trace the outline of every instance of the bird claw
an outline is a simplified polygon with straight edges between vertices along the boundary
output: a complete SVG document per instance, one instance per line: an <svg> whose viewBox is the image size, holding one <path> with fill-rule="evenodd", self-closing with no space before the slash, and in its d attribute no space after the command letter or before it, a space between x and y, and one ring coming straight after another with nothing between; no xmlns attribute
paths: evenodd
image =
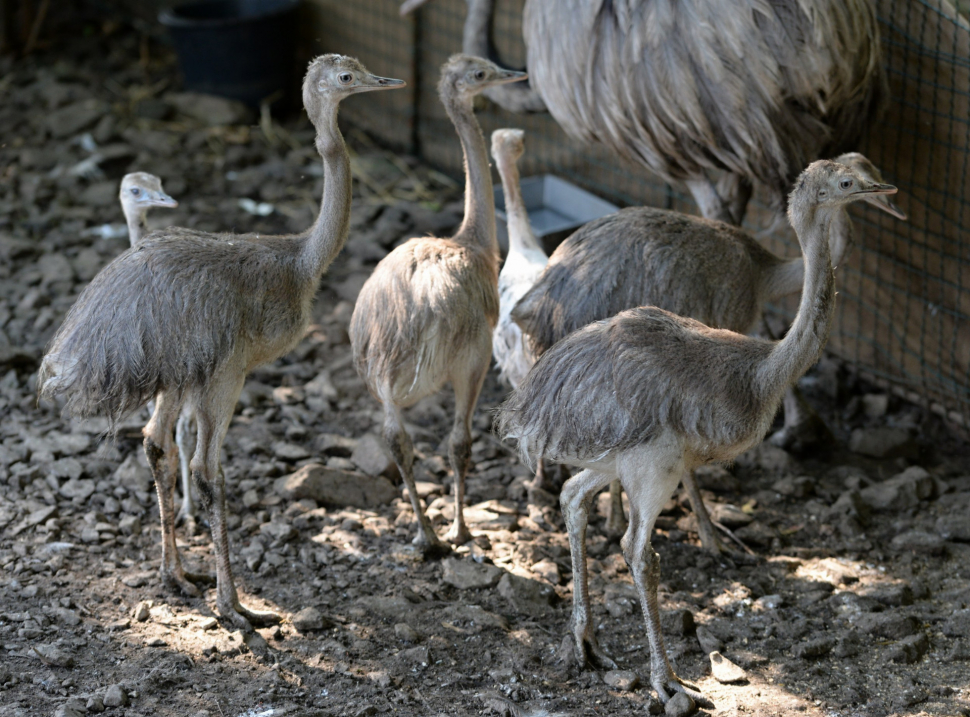
<svg viewBox="0 0 970 717"><path fill-rule="evenodd" d="M590 630L577 630L573 636L580 666L592 665L597 670L614 670L618 667L616 663L599 645L594 633Z"/></svg>
<svg viewBox="0 0 970 717"><path fill-rule="evenodd" d="M656 691L661 702L665 704L669 701L675 692L682 692L686 694L700 707L707 709L715 709L714 703L703 694L698 686L680 678L669 669L669 674L661 679L651 680L652 685Z"/></svg>
<svg viewBox="0 0 970 717"><path fill-rule="evenodd" d="M168 570L162 569L161 574L163 583L169 587L178 590L192 597L201 597L201 592L195 583L210 584L215 582L212 575L187 572L178 567L173 570Z"/></svg>
<svg viewBox="0 0 970 717"><path fill-rule="evenodd" d="M462 545L472 540L473 536L463 521L456 520L448 531L445 536L446 541L454 545Z"/></svg>
<svg viewBox="0 0 970 717"><path fill-rule="evenodd" d="M427 537L424 532L419 530L418 535L414 538L413 543L416 547L420 549L425 559L436 559L448 556L452 551L451 547L446 543L439 540L436 535L432 532L432 537Z"/></svg>
<svg viewBox="0 0 970 717"><path fill-rule="evenodd" d="M261 627L281 623L281 617L276 613L269 611L257 611L244 606L236 600L227 605L221 603L217 606L220 615L239 629L248 632L252 632L254 627Z"/></svg>

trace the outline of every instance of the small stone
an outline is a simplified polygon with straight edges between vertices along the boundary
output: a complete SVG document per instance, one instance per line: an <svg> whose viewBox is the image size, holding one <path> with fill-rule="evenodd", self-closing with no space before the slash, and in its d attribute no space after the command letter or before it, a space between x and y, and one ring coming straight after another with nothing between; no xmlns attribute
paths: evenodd
<svg viewBox="0 0 970 717"><path fill-rule="evenodd" d="M685 693L677 691L666 704L664 708L664 714L668 717L688 717L696 711L696 706L693 700Z"/></svg>
<svg viewBox="0 0 970 717"><path fill-rule="evenodd" d="M332 625L317 608L311 606L304 609L295 614L292 618L292 623L295 628L302 633L306 632L322 630Z"/></svg>
<svg viewBox="0 0 970 717"><path fill-rule="evenodd" d="M244 492L242 499L244 505L247 509L251 509L260 503L260 497L258 493L255 489L251 489Z"/></svg>
<svg viewBox="0 0 970 717"><path fill-rule="evenodd" d="M916 507L920 500L926 500L935 496L938 484L924 468L913 466L887 480L865 488L860 492L862 499L873 509L879 511L901 511Z"/></svg>
<svg viewBox="0 0 970 717"><path fill-rule="evenodd" d="M85 706L88 713L99 713L105 711L105 706L102 697L98 695L90 696Z"/></svg>
<svg viewBox="0 0 970 717"><path fill-rule="evenodd" d="M395 624L394 629L395 635L401 640L408 643L414 643L418 642L420 638L419 633L406 623L401 623Z"/></svg>
<svg viewBox="0 0 970 717"><path fill-rule="evenodd" d="M426 646L419 646L400 651L397 656L400 660L416 665L427 666L432 662L429 650Z"/></svg>
<svg viewBox="0 0 970 717"><path fill-rule="evenodd" d="M84 500L94 493L96 488L94 481L89 479L73 479L68 481L60 487L59 493L66 498L72 499L76 498Z"/></svg>
<svg viewBox="0 0 970 717"><path fill-rule="evenodd" d="M793 654L797 657L805 659L816 659L825 655L832 651L836 644L836 639L825 636L797 644L793 649Z"/></svg>
<svg viewBox="0 0 970 717"><path fill-rule="evenodd" d="M683 636L689 636L695 633L696 627L693 615L690 610L684 609L677 609L662 612L661 617L661 623L664 634L669 634Z"/></svg>
<svg viewBox="0 0 970 717"><path fill-rule="evenodd" d="M970 608L954 611L944 623L942 627L943 634L949 637L970 637Z"/></svg>
<svg viewBox="0 0 970 717"><path fill-rule="evenodd" d="M912 664L919 661L926 653L929 649L929 642L927 636L921 632L901 639L889 648L888 659L893 662L908 664Z"/></svg>
<svg viewBox="0 0 970 717"><path fill-rule="evenodd" d="M84 99L47 113L45 120L48 130L55 139L65 138L73 135L93 124L102 116L108 113L110 109L106 102L96 99Z"/></svg>
<svg viewBox="0 0 970 717"><path fill-rule="evenodd" d="M934 533L916 530L910 530L894 537L890 544L893 549L901 551L909 551L933 554L939 554L945 549L945 542L942 537Z"/></svg>
<svg viewBox="0 0 970 717"><path fill-rule="evenodd" d="M718 652L724 648L724 644L710 629L703 625L698 625L695 630L697 639L703 651L708 654Z"/></svg>
<svg viewBox="0 0 970 717"><path fill-rule="evenodd" d="M781 607L784 603L784 597L778 594L769 594L755 600L753 606L756 611L775 610Z"/></svg>
<svg viewBox="0 0 970 717"><path fill-rule="evenodd" d="M602 677L604 683L616 690L627 692L636 689L640 682L639 676L635 672L627 670L612 670L604 673Z"/></svg>
<svg viewBox="0 0 970 717"><path fill-rule="evenodd" d="M303 387L307 395L318 396L331 401L336 401L339 397L338 391L334 386L329 372L324 370Z"/></svg>
<svg viewBox="0 0 970 717"><path fill-rule="evenodd" d="M217 619L210 616L211 617L206 617L199 621L198 625L198 629L205 631L207 630L211 630L217 627L219 623Z"/></svg>
<svg viewBox="0 0 970 717"><path fill-rule="evenodd" d="M69 626L78 626L81 622L81 617L74 611L65 607L56 606L51 609L51 614L62 624Z"/></svg>
<svg viewBox="0 0 970 717"><path fill-rule="evenodd" d="M274 456L284 461L298 461L310 457L310 452L302 446L296 444L285 442L277 442L272 444L272 451Z"/></svg>
<svg viewBox="0 0 970 717"><path fill-rule="evenodd" d="M142 530L141 520L139 516L131 515L126 515L120 519L118 526L119 530L126 535L140 535Z"/></svg>
<svg viewBox="0 0 970 717"><path fill-rule="evenodd" d="M73 656L61 649L52 645L40 644L31 648L31 653L46 664L58 667L68 668L72 668L75 663Z"/></svg>
<svg viewBox="0 0 970 717"><path fill-rule="evenodd" d="M124 688L119 684L114 684L108 687L103 698L104 705L109 708L122 707L126 706L129 700L128 695Z"/></svg>
<svg viewBox="0 0 970 717"><path fill-rule="evenodd" d="M443 573L443 581L461 590L485 588L495 586L506 572L493 565L455 558L448 558L442 561Z"/></svg>
<svg viewBox="0 0 970 717"><path fill-rule="evenodd" d="M887 414L889 399L888 394L866 394L861 397L861 401L865 415L870 418L879 418Z"/></svg>
<svg viewBox="0 0 970 717"><path fill-rule="evenodd" d="M392 483L382 476L373 477L362 474L330 468L314 463L304 466L291 475L278 479L275 484L275 491L284 498L297 499L309 498L325 505L370 508L389 503L398 497L399 492Z"/></svg>
<svg viewBox="0 0 970 717"><path fill-rule="evenodd" d="M140 622L144 622L148 620L150 616L150 609L152 605L152 601L141 601L135 607L132 614L135 620Z"/></svg>
<svg viewBox="0 0 970 717"><path fill-rule="evenodd" d="M150 582L154 574L150 572L144 571L124 576L121 581L129 587L136 588L142 587Z"/></svg>
<svg viewBox="0 0 970 717"><path fill-rule="evenodd" d="M380 689L386 689L391 686L392 680L388 672L384 670L374 671L366 673L367 679L376 684Z"/></svg>
<svg viewBox="0 0 970 717"><path fill-rule="evenodd" d="M803 476L787 476L773 483L772 489L783 495L799 499L807 497L814 493L815 480L809 477Z"/></svg>
<svg viewBox="0 0 970 717"><path fill-rule="evenodd" d="M299 534L293 526L287 523L270 522L260 525L260 531L261 533L270 537L277 543L281 545L296 538Z"/></svg>
<svg viewBox="0 0 970 717"><path fill-rule="evenodd" d="M937 519L935 527L937 533L942 537L947 540L966 542L970 542L970 515L960 514L943 515Z"/></svg>
<svg viewBox="0 0 970 717"><path fill-rule="evenodd" d="M883 613L860 613L849 616L850 621L859 629L873 636L894 639L900 639L916 633L919 629L919 622L915 617L911 616L900 615L894 612L885 612Z"/></svg>
<svg viewBox="0 0 970 717"><path fill-rule="evenodd" d="M736 460L738 465L748 468L759 468L769 474L782 474L792 472L796 467L796 463L788 452L766 441L739 456Z"/></svg>
<svg viewBox="0 0 970 717"><path fill-rule="evenodd" d="M53 713L53 717L83 717L86 711L86 705L76 698L70 698L63 704L59 706Z"/></svg>
<svg viewBox="0 0 970 717"><path fill-rule="evenodd" d="M853 452L875 458L906 458L915 461L919 456L919 447L908 431L900 428L885 427L855 429L850 436L849 449Z"/></svg>
<svg viewBox="0 0 970 717"><path fill-rule="evenodd" d="M714 651L709 654L711 665L712 673L715 679L724 684L733 684L748 680L745 670L722 655L720 652Z"/></svg>
<svg viewBox="0 0 970 717"><path fill-rule="evenodd" d="M549 559L544 559L531 566L531 571L535 574L554 585L560 584L561 578L559 567L557 563Z"/></svg>
<svg viewBox="0 0 970 717"><path fill-rule="evenodd" d="M153 480L151 472L148 467L140 464L135 453L131 453L121 464L115 472L113 478L115 482L130 490L140 491L144 493L150 490Z"/></svg>
<svg viewBox="0 0 970 717"><path fill-rule="evenodd" d="M536 617L548 614L549 608L557 597L555 590L549 584L507 573L498 582L498 590L500 595L508 600L514 609L519 612Z"/></svg>
<svg viewBox="0 0 970 717"><path fill-rule="evenodd" d="M368 433L360 438L350 458L360 471L371 476L383 476L394 482L400 482L400 476L397 466L386 447L383 440L372 433Z"/></svg>
<svg viewBox="0 0 970 717"><path fill-rule="evenodd" d="M168 93L165 99L181 113L194 119L209 127L224 125L248 124L250 113L244 104L238 101L216 96L193 92Z"/></svg>

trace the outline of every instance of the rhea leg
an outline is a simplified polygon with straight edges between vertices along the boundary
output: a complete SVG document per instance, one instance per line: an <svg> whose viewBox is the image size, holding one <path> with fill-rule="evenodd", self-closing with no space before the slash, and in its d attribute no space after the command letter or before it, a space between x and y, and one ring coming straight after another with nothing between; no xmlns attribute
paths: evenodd
<svg viewBox="0 0 970 717"><path fill-rule="evenodd" d="M473 367L466 376L453 378L452 382L455 395L455 416L449 443L449 456L453 472L453 491L455 499L455 511L454 522L445 537L451 543L461 545L471 540L472 536L464 521L463 509L465 489L465 481L471 458L471 421L488 368L488 361L481 366ZM491 353L490 349L486 354L490 359Z"/></svg>
<svg viewBox="0 0 970 717"><path fill-rule="evenodd" d="M666 446L659 443L648 453L618 460L618 471L630 501L630 521L628 530L621 543L623 552L639 594L651 651L651 683L662 702L666 703L675 691L683 691L704 706L714 707L692 683L683 680L674 673L669 663L663 638L657 594L660 576L660 558L650 544L650 536L657 516L687 470L676 446Z"/></svg>
<svg viewBox="0 0 970 717"><path fill-rule="evenodd" d="M191 534L195 532L196 505L193 497L192 484L192 476L190 468L190 461L195 448L193 420L193 412L189 409L183 409L178 418L176 425L175 433L178 450L181 477L182 501L180 509L176 518L176 522L184 522Z"/></svg>
<svg viewBox="0 0 970 717"><path fill-rule="evenodd" d="M609 475L588 470L584 470L568 480L563 486L560 497L560 502L569 540L573 579L573 611L571 627L580 664L585 665L589 662L602 669L616 669L616 663L599 647L594 631L591 616L587 570L586 535L590 505L593 496L612 480Z"/></svg>
<svg viewBox="0 0 970 717"><path fill-rule="evenodd" d="M413 474L413 446L411 440L404 427L403 418L398 407L389 400L384 400L384 416L383 437L390 450L404 481L419 526L418 533L413 543L421 548L425 554L443 554L449 552L448 547L439 540L425 512L417 491Z"/></svg>
<svg viewBox="0 0 970 717"><path fill-rule="evenodd" d="M719 195L715 186L706 176L689 180L684 182L691 193L701 213L705 218L723 221L729 223L733 223L731 211Z"/></svg>
<svg viewBox="0 0 970 717"><path fill-rule="evenodd" d="M725 547L717 536L712 522L692 472L688 470L684 473L683 484L687 492L693 512L697 521L699 534L702 546L707 550L717 553L725 553Z"/></svg>
<svg viewBox="0 0 970 717"><path fill-rule="evenodd" d="M244 379L243 372L230 375L215 376L198 403L196 412L197 432L196 452L191 462L191 469L198 491L200 502L209 515L212 538L214 543L217 571L217 607L220 614L240 629L251 630L253 624L261 625L279 622L280 618L275 613L251 610L240 604L233 580L229 552L226 516L224 475L220 463L220 452Z"/></svg>
<svg viewBox="0 0 970 717"><path fill-rule="evenodd" d="M612 535L617 536L622 535L626 528L626 520L624 514L622 499L622 488L619 480L613 480L610 484L609 488L610 496L609 510L606 523L606 532Z"/></svg>
<svg viewBox="0 0 970 717"><path fill-rule="evenodd" d="M173 440L173 428L181 407L181 399L174 394L163 392L157 395L151 419L143 430L145 451L154 479L158 498L162 537L162 558L160 572L163 583L192 596L199 596L199 589L192 583L205 580L209 576L194 575L183 570L175 541L175 527L174 495L177 455L177 450Z"/></svg>

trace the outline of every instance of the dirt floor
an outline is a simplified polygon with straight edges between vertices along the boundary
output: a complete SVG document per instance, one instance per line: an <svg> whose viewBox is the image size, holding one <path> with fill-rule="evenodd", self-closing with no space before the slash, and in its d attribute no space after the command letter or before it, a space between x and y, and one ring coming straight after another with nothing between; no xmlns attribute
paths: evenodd
<svg viewBox="0 0 970 717"><path fill-rule="evenodd" d="M116 197L120 175L135 169L156 172L181 206L155 212L153 224L282 233L309 225L321 190L320 165L306 120L257 125L224 102L205 108L179 94L170 55L121 28L94 28L87 38L18 61L0 60L0 614L0 714L252 717L285 715L658 714L665 712L649 688L646 636L636 596L615 536L605 535L602 502L590 530L592 596L600 643L622 666L617 672L582 670L564 649L572 589L567 541L555 496L527 489L530 472L491 432L492 411L506 391L490 373L477 414L467 513L476 540L445 561L426 561L410 546L416 523L377 440L380 413L351 366L347 326L357 291L373 266L392 246L416 234L447 232L461 219L460 187L413 160L380 151L350 131L356 180L351 240L321 285L313 327L295 352L250 376L224 448L236 580L244 602L286 614L283 625L246 635L226 628L214 611L214 594L188 599L161 586L158 508L138 436L146 411L126 421L115 441L101 441L104 422L63 420L55 406L35 404L36 370L45 345L80 290L100 268L128 246ZM679 495L663 511L654 543L662 558L661 603L669 655L679 675L696 681L716 705L711 715L970 715L970 450L931 415L867 385L848 367L828 357L801 384L837 434L837 448L796 457L765 443L727 469L709 469L699 478L713 514L755 553L744 558L717 558L700 549L689 512ZM445 393L406 412L419 457L418 479L440 533L450 515L445 449L452 400ZM209 536L202 521L179 528L180 548L193 566L214 569ZM670 704L667 714L687 714L690 706Z"/></svg>

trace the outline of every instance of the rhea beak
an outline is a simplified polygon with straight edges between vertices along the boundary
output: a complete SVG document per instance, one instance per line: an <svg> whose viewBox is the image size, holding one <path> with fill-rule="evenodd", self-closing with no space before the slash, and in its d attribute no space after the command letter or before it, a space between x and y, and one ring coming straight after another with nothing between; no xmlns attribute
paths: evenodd
<svg viewBox="0 0 970 717"><path fill-rule="evenodd" d="M178 207L178 202L167 194L160 193L151 202L152 206L168 208L174 208Z"/></svg>
<svg viewBox="0 0 970 717"><path fill-rule="evenodd" d="M904 221L908 219L906 213L898 207L895 202L891 199L889 194L883 193L875 194L870 197L866 198L867 202L876 208Z"/></svg>
<svg viewBox="0 0 970 717"><path fill-rule="evenodd" d="M381 77L372 75L366 79L366 84L359 85L357 91L365 91L384 90L402 88L406 86L406 81L398 79Z"/></svg>
<svg viewBox="0 0 970 717"><path fill-rule="evenodd" d="M497 76L498 77L489 84L495 85L506 84L523 80L528 79L528 74L524 72L509 70L500 70Z"/></svg>
<svg viewBox="0 0 970 717"><path fill-rule="evenodd" d="M401 16L403 16L408 14L425 4L428 0L406 0L400 5L399 12Z"/></svg>

